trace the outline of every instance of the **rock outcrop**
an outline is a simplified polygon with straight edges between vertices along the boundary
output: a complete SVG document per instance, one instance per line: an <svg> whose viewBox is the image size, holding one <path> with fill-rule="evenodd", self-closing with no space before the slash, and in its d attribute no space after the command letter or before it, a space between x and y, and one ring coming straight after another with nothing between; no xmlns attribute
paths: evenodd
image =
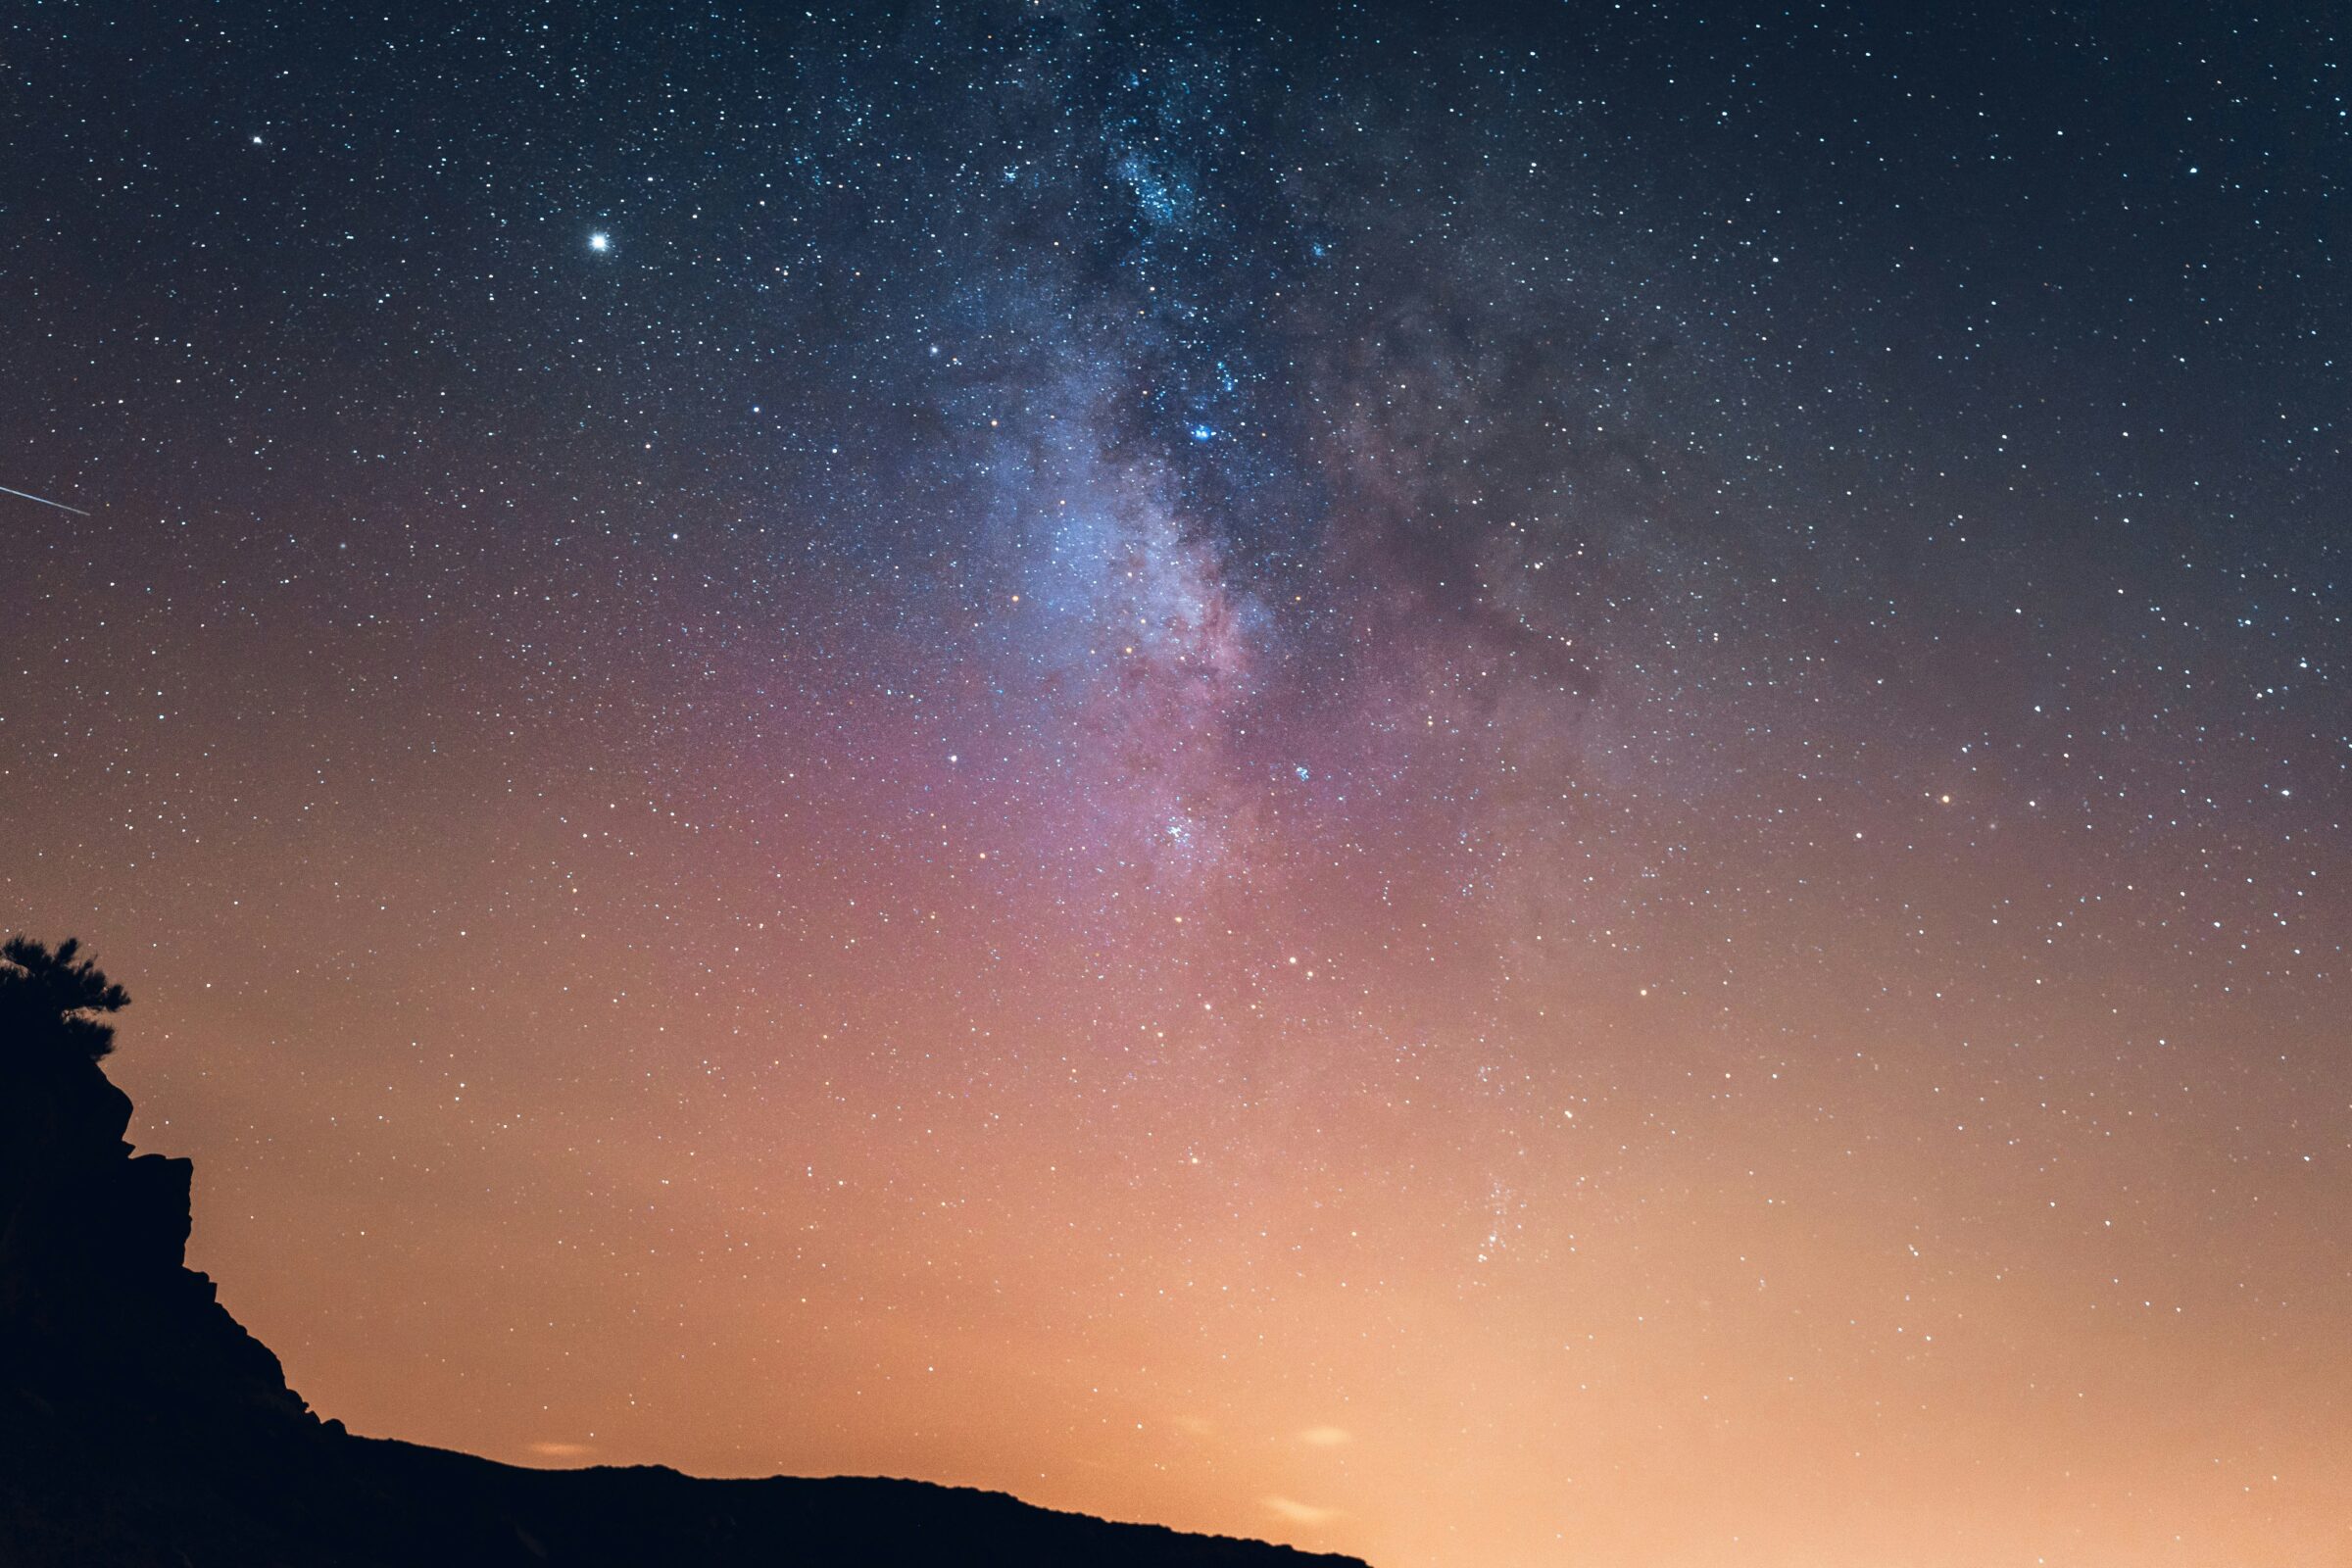
<svg viewBox="0 0 2352 1568"><path fill-rule="evenodd" d="M288 1389L278 1359L219 1304L213 1281L183 1264L191 1224L191 1161L134 1152L124 1137L133 1107L88 1057L22 1041L0 1045L0 1386L65 1407L122 1404L197 1429L226 1425L270 1431L315 1425L303 1401Z"/></svg>

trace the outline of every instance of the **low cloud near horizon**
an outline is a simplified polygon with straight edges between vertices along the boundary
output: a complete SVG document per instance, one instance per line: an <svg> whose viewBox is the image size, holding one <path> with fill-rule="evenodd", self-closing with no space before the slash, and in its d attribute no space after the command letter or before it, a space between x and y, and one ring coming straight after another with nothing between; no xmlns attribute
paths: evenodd
<svg viewBox="0 0 2352 1568"><path fill-rule="evenodd" d="M549 1458L576 1458L585 1456L595 1451L593 1445L565 1442L535 1442L527 1445L528 1451L536 1455Z"/></svg>
<svg viewBox="0 0 2352 1568"><path fill-rule="evenodd" d="M1316 1506L1279 1495L1268 1495L1261 1500L1270 1511L1290 1522L1306 1525L1321 1525L1330 1523L1345 1517L1344 1510Z"/></svg>

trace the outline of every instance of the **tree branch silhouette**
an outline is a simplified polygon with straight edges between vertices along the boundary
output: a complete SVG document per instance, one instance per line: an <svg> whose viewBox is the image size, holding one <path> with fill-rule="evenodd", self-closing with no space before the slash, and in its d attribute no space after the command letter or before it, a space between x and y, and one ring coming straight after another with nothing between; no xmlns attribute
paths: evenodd
<svg viewBox="0 0 2352 1568"><path fill-rule="evenodd" d="M82 1053L91 1061L101 1060L113 1051L115 1028L103 1018L129 1004L129 995L80 953L79 939L69 938L53 950L35 939L17 935L0 944L0 1039L19 1049L62 1048Z"/></svg>

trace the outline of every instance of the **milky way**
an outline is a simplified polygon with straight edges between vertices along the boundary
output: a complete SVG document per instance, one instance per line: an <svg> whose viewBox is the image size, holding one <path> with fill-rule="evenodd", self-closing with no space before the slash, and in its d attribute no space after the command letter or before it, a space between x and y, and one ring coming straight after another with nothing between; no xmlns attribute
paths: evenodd
<svg viewBox="0 0 2352 1568"><path fill-rule="evenodd" d="M364 15L238 1L190 20L68 4L6 22L1 473L88 516L1 498L0 906L11 928L84 938L135 997L112 1068L140 1104L140 1146L197 1159L195 1255L315 1405L354 1427L532 1462L661 1462L715 1474L894 1472L1409 1564L2318 1563L2347 1549L2352 1067L2344 1054L2344 44L2317 15L1613 7L1467 12L978 5L835 13L431 6Z"/></svg>

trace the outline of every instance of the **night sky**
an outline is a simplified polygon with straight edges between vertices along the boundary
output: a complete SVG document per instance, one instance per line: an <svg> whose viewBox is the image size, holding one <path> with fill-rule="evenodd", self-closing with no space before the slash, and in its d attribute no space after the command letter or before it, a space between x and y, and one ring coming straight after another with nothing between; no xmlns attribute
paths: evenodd
<svg viewBox="0 0 2352 1568"><path fill-rule="evenodd" d="M88 514L0 495L0 924L84 940L135 998L110 1069L137 1101L140 1147L197 1160L193 1254L313 1404L353 1427L531 1463L660 1462L709 1474L881 1472L1009 1490L1040 1503L1363 1553L1384 1568L2333 1565L2352 1551L2352 1089L2346 647L2352 102L2342 12L2312 6L1412 6L336 7L21 4L0 21L0 483Z"/></svg>

